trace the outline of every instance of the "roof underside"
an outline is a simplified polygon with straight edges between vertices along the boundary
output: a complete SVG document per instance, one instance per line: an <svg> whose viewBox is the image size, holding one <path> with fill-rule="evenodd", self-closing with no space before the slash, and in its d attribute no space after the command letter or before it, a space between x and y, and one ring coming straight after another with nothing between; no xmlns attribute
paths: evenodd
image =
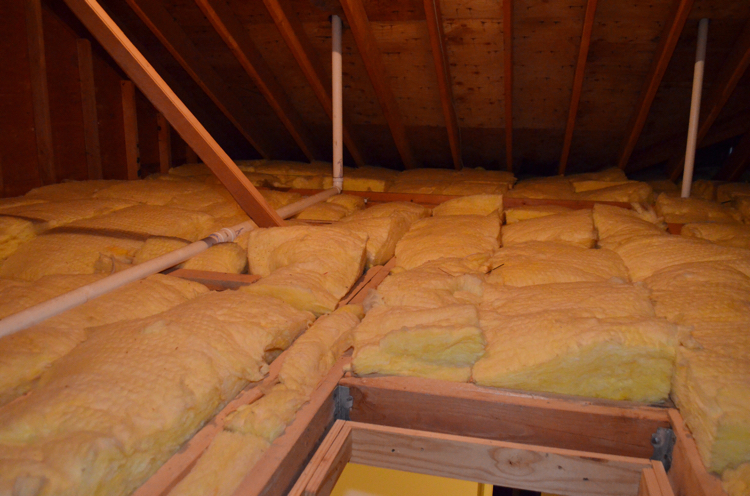
<svg viewBox="0 0 750 496"><path fill-rule="evenodd" d="M364 164L404 168L404 145L399 146L394 118L402 123L406 143L418 167L453 167L448 131L425 9L431 0L253 0L109 0L100 2L234 159L260 157L259 146L269 159L331 159L331 123L329 115L268 8L277 4L301 30L308 56L316 64L323 85L330 92L331 14L349 15L362 5L367 17L365 33L345 17L343 38L344 106L347 128ZM587 6L586 0L516 0L512 7L512 47L504 46L504 4L495 0L439 0L448 82L460 134L460 154L466 167L506 168L506 110L505 79L512 73L512 163L516 175L556 173L559 169ZM632 120L666 30L674 21L678 0L639 1L599 0L593 20L566 172L580 172L619 164L625 138L633 133ZM721 82L721 72L743 43L743 33L750 25L750 2L731 0L694 0L645 122L626 170L642 169L684 153L698 19L710 17L703 105ZM743 73L700 146L706 146L738 137L750 129L750 70ZM206 16L206 5L216 7L229 29L238 20L267 70L258 69L263 83L259 84ZM378 56L383 67L382 82L395 100L395 114L367 68ZM376 51L362 51L355 35L374 38ZM504 67L504 53L512 48L513 68ZM347 165L354 165L352 155L346 154ZM296 140L289 127L301 133Z"/></svg>

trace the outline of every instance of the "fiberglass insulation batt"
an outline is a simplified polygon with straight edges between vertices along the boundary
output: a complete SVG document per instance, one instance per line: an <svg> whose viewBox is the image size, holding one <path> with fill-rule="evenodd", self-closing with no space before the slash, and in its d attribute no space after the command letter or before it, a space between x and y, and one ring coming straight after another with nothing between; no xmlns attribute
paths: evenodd
<svg viewBox="0 0 750 496"><path fill-rule="evenodd" d="M593 247L596 241L596 235L594 231L593 217L591 210L583 209L570 212L555 214L514 223L503 228L502 237L503 247L530 241L545 241L563 243L589 248Z"/></svg>
<svg viewBox="0 0 750 496"><path fill-rule="evenodd" d="M266 352L287 347L313 320L312 314L296 310L280 300L250 295L236 290L218 293L208 293L160 314L100 327L87 339L43 374L38 385L27 395L0 408L0 494L58 495L129 494L144 481L212 415L249 382L262 379L268 368L264 358Z"/></svg>

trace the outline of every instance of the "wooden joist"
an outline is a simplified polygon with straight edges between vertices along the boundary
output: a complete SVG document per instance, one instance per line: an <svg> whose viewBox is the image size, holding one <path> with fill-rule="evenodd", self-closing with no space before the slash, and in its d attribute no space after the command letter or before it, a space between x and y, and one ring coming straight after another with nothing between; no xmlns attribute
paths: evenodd
<svg viewBox="0 0 750 496"><path fill-rule="evenodd" d="M103 179L102 162L99 135L93 64L91 45L88 39L80 38L77 42L78 65L81 90L83 118L84 138L88 175L89 180Z"/></svg>
<svg viewBox="0 0 750 496"><path fill-rule="evenodd" d="M618 161L618 168L625 170L645 124L652 104L673 54L693 4L693 0L674 0L673 10L662 34L634 111L629 122Z"/></svg>
<svg viewBox="0 0 750 496"><path fill-rule="evenodd" d="M567 121L565 131L561 156L559 163L558 174L564 175L565 173L570 152L577 113L581 95L586 65L598 0L588 0L585 15L582 31L573 83L573 87Z"/></svg>
<svg viewBox="0 0 750 496"><path fill-rule="evenodd" d="M321 105L330 119L332 117L331 78L324 72L323 67L289 1L290 0L264 0L266 7L290 50ZM344 143L357 166L361 167L366 165L356 140L345 117L344 116L343 137Z"/></svg>
<svg viewBox="0 0 750 496"><path fill-rule="evenodd" d="M513 126L513 0L503 0L503 50L504 72L504 112L506 167L509 172L513 172L513 148L512 144Z"/></svg>
<svg viewBox="0 0 750 496"><path fill-rule="evenodd" d="M190 76L263 158L270 159L273 148L267 137L241 102L197 48L170 14L157 2L146 0L127 0L128 4L138 16Z"/></svg>
<svg viewBox="0 0 750 496"><path fill-rule="evenodd" d="M284 90L263 58L245 29L224 0L195 0L197 4L243 68L253 81L306 157L312 161L321 156L317 147L300 115L294 108Z"/></svg>
<svg viewBox="0 0 750 496"><path fill-rule="evenodd" d="M463 161L461 151L461 139L452 87L452 80L446 51L442 17L439 0L424 0L424 6L433 60L435 66L440 97L454 167L457 171L463 168Z"/></svg>
<svg viewBox="0 0 750 496"><path fill-rule="evenodd" d="M268 204L263 197L184 104L180 100L116 24L95 0L64 0L70 8L158 110L162 113L190 147L196 151L207 165L232 195L243 210L261 227L276 226L283 225L283 221Z"/></svg>
<svg viewBox="0 0 750 496"><path fill-rule="evenodd" d="M132 81L122 80L121 85L123 124L125 143L126 172L128 180L135 180L139 179L140 157L136 103L135 87Z"/></svg>
<svg viewBox="0 0 750 496"><path fill-rule="evenodd" d="M406 170L420 167L415 159L395 97L388 83L386 72L376 40L372 32L367 14L361 0L341 0L341 5L363 61L399 154Z"/></svg>
<svg viewBox="0 0 750 496"><path fill-rule="evenodd" d="M28 54L30 67L30 82L37 152L38 168L42 185L52 184L56 183L56 175L52 135L49 95L48 87L42 16L41 0L25 0L25 10Z"/></svg>
<svg viewBox="0 0 750 496"><path fill-rule="evenodd" d="M720 171L716 175L714 179L732 181L736 181L741 177L744 172L750 165L750 130L742 136L730 155L726 160Z"/></svg>
<svg viewBox="0 0 750 496"><path fill-rule="evenodd" d="M732 94L750 64L750 21L748 21L743 30L723 64L711 89L705 100L700 117L700 123L698 127L697 144L701 144ZM667 165L667 171L670 179L677 180L682 174L685 155L684 150L682 154L674 155Z"/></svg>

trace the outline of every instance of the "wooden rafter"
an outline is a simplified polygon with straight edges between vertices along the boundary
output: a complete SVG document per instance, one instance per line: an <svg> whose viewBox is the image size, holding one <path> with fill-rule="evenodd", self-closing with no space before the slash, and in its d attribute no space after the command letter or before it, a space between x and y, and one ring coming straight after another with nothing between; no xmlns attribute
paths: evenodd
<svg viewBox="0 0 750 496"><path fill-rule="evenodd" d="M361 0L341 0L340 2L365 66L396 146L405 168L410 170L419 166L414 157L411 146L407 138L406 131L395 97L388 83L382 57L375 38L371 30L368 17L363 4Z"/></svg>
<svg viewBox="0 0 750 496"><path fill-rule="evenodd" d="M750 21L748 21L725 61L705 100L706 104L702 106L704 110L701 113L696 142L700 145L721 112L745 72L750 64ZM671 179L675 180L681 175L685 154L681 153L672 157L668 165L667 170Z"/></svg>
<svg viewBox="0 0 750 496"><path fill-rule="evenodd" d="M192 42L184 31L162 6L152 0L127 0L127 3L183 68L264 159L270 158L273 148L268 139L241 102L230 89Z"/></svg>
<svg viewBox="0 0 750 496"><path fill-rule="evenodd" d="M284 225L283 221L236 165L148 62L116 24L95 0L64 0L69 7L155 107L161 112L189 146L193 148L232 195L239 205L259 226L264 227Z"/></svg>
<svg viewBox="0 0 750 496"><path fill-rule="evenodd" d="M26 26L30 72L30 81L36 141L39 176L43 185L56 183L56 176L52 135L49 97L47 77L41 4L40 0L25 0L26 16Z"/></svg>
<svg viewBox="0 0 750 496"><path fill-rule="evenodd" d="M325 72L321 63L288 0L264 0L266 7L290 50L320 103L329 118L332 118L331 79ZM360 167L366 165L364 160L346 118L344 117L343 137L344 142L356 165Z"/></svg>
<svg viewBox="0 0 750 496"><path fill-rule="evenodd" d="M625 170L645 124L652 104L672 56L683 29L694 0L674 0L674 8L662 34L634 111L629 122L618 161L618 168Z"/></svg>
<svg viewBox="0 0 750 496"><path fill-rule="evenodd" d="M79 37L77 41L77 50L82 102L84 137L88 175L88 179L92 180L103 178L96 100L92 52L90 41Z"/></svg>
<svg viewBox="0 0 750 496"><path fill-rule="evenodd" d="M439 0L424 0L424 6L432 53L435 66L442 107L453 161L455 169L460 170L464 166L461 152L461 139L452 87L452 80L449 67L445 45L445 39Z"/></svg>
<svg viewBox="0 0 750 496"><path fill-rule="evenodd" d="M720 170L714 179L732 181L737 181L744 172L750 165L750 130L742 136Z"/></svg>
<svg viewBox="0 0 750 496"><path fill-rule="evenodd" d="M137 180L139 176L140 161L139 141L137 121L136 98L135 87L132 81L124 80L121 83L123 126L125 142L125 148L127 180Z"/></svg>
<svg viewBox="0 0 750 496"><path fill-rule="evenodd" d="M562 175L565 173L570 152L575 124L579 104L582 90L586 64L598 1L599 0L588 0L585 15L573 83L571 99L560 161L558 174Z"/></svg>
<svg viewBox="0 0 750 496"><path fill-rule="evenodd" d="M301 117L292 105L284 90L263 58L244 27L236 17L224 0L196 0L196 3L258 88L307 158L311 161L321 156L317 147Z"/></svg>
<svg viewBox="0 0 750 496"><path fill-rule="evenodd" d="M509 172L513 171L512 133L513 127L513 61L513 0L503 0L503 35L504 43L503 47L504 53L504 102L506 162L506 167Z"/></svg>

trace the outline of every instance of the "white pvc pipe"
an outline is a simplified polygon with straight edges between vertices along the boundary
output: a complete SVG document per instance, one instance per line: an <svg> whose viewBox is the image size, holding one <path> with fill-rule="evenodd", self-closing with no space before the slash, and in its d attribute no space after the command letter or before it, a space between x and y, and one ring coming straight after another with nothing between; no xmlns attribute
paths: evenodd
<svg viewBox="0 0 750 496"><path fill-rule="evenodd" d="M708 18L702 18L699 24L696 55L689 121L689 127L682 181L681 198L687 198L690 196L693 176L699 119L703 80L707 39L708 25Z"/></svg>
<svg viewBox="0 0 750 496"><path fill-rule="evenodd" d="M340 193L339 189L335 187L331 187L316 194L289 205L280 208L276 212L284 219L288 218L300 212L310 206L325 200Z"/></svg>
<svg viewBox="0 0 750 496"><path fill-rule="evenodd" d="M333 132L333 186L337 188L339 192L343 189L343 116L342 93L342 22L340 16L334 15L332 17L332 110Z"/></svg>
<svg viewBox="0 0 750 496"><path fill-rule="evenodd" d="M229 228L223 228L207 237L184 247L143 263L118 272L96 282L82 287L46 301L0 320L0 338L37 324L45 320L125 285L157 273L190 259L218 243L231 242L243 233L256 227L255 223L248 221ZM284 220L308 207L341 192L336 188L331 188L322 192L281 208L276 211Z"/></svg>

